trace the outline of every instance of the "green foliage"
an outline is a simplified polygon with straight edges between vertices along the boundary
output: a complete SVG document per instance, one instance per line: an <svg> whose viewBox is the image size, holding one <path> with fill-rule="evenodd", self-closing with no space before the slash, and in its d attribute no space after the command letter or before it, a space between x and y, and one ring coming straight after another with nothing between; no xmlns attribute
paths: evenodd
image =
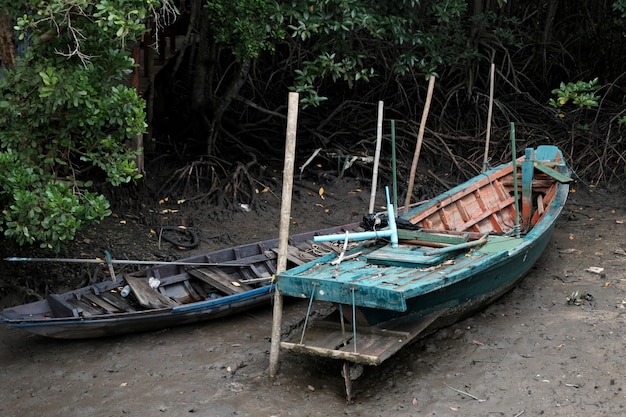
<svg viewBox="0 0 626 417"><path fill-rule="evenodd" d="M555 108L561 108L570 102L579 108L584 108L588 109L598 107L598 103L599 97L594 92L600 88L598 77L588 82L578 81L575 83L570 82L566 84L562 81L559 88L551 91L557 97L549 100L549 105Z"/></svg>
<svg viewBox="0 0 626 417"><path fill-rule="evenodd" d="M326 99L316 92L323 79L345 82L351 89L358 81L367 81L379 75L381 70L402 75L412 72L420 72L426 75L434 74L442 64L459 61L466 55L466 38L462 33L461 20L467 10L467 2L460 0L430 1L409 0L394 2L376 2L357 0L326 0L322 2L311 0L305 2L295 1L281 2L279 14L283 17L275 21L285 21L292 40L300 45L301 63L295 70L294 90L302 94L301 103L305 105L317 105Z"/></svg>
<svg viewBox="0 0 626 417"><path fill-rule="evenodd" d="M63 242L72 239L81 224L96 222L111 214L108 200L89 190L95 179L101 178L114 186L141 178L135 163L139 151L128 150L128 142L146 129L144 103L133 88L125 86L134 64L125 46L139 37L146 27L142 20L160 4L151 0L114 1L110 0L55 0L47 2L24 0L19 2L0 0L0 7L5 7L14 17L16 38L21 40L22 53L15 67L4 71L0 80L0 202L3 208L0 220L0 230L21 244L35 244L59 251Z"/></svg>
<svg viewBox="0 0 626 417"><path fill-rule="evenodd" d="M620 13L622 18L626 18L626 0L615 0L612 5L612 9L617 12Z"/></svg>
<svg viewBox="0 0 626 417"><path fill-rule="evenodd" d="M275 0L207 0L204 5L207 10L215 41L221 46L230 48L235 56L242 59L256 58L261 50L274 50L274 39L282 39L285 33L276 19L281 18L276 14L279 8Z"/></svg>

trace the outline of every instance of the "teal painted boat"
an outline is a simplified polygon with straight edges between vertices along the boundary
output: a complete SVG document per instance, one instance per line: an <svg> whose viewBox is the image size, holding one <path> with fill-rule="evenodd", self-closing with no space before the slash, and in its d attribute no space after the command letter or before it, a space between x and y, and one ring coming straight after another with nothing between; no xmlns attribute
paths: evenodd
<svg viewBox="0 0 626 417"><path fill-rule="evenodd" d="M280 343L282 349L345 360L350 363L378 365L419 335L453 323L483 308L514 287L536 262L548 244L557 218L565 203L569 192L570 173L560 150L553 146L541 146L536 149L527 149L523 157L485 172L427 202L397 215L388 200L389 226L381 230L357 234L321 236L315 239L343 241L346 249L341 254L333 253L280 274L276 283L282 295L335 303L335 313L325 319L309 323L308 317L302 333Z"/></svg>

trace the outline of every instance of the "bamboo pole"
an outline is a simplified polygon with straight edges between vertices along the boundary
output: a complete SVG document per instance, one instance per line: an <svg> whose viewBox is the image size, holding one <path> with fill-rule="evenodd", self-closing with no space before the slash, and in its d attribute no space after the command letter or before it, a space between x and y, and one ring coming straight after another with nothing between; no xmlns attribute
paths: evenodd
<svg viewBox="0 0 626 417"><path fill-rule="evenodd" d="M370 200L369 211L370 214L374 213L374 209L376 193L377 185L378 172L378 168L380 156L382 137L383 113L383 108L384 104L383 101L378 101L378 111L377 134L377 138L375 154L373 170L372 184Z"/></svg>
<svg viewBox="0 0 626 417"><path fill-rule="evenodd" d="M434 89L435 79L434 75L431 75L429 81L427 96L418 133L418 137L413 160L407 190L404 206L404 214L408 213L416 172L418 162L421 150L426 122L427 121L432 95Z"/></svg>
<svg viewBox="0 0 626 417"><path fill-rule="evenodd" d="M512 152L512 159L514 190L514 196L515 218L515 224L514 229L516 237L520 238L520 228L518 194L518 185L517 164L516 147L515 130L515 126L514 122L510 122L510 136Z"/></svg>
<svg viewBox="0 0 626 417"><path fill-rule="evenodd" d="M398 200L397 177L397 163L396 148L395 125L395 120L391 120L391 129L392 151L392 163L393 195L393 199L394 207L397 211L398 207Z"/></svg>
<svg viewBox="0 0 626 417"><path fill-rule="evenodd" d="M299 94L289 92L284 169L283 174L283 185L281 206L277 268L276 276L285 271L287 262L288 243L294 168ZM280 292L276 285L274 294L273 319L270 354L269 374L270 378L274 378L277 374L279 357L283 301Z"/></svg>
<svg viewBox="0 0 626 417"><path fill-rule="evenodd" d="M491 127L492 120L493 102L494 92L495 70L495 65L496 64L492 63L490 73L490 91L489 100L488 115L486 137L485 148L483 164L482 172L486 171L488 166L489 150L490 145Z"/></svg>

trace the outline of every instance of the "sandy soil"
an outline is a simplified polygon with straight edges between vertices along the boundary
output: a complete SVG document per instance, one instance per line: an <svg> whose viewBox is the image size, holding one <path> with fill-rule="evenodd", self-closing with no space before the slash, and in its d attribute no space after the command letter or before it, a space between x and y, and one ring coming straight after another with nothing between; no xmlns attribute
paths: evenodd
<svg viewBox="0 0 626 417"><path fill-rule="evenodd" d="M491 416L614 416L626 414L625 367L626 214L622 197L574 188L545 254L518 287L479 314L412 344L379 366L370 368L355 382L356 402L347 406L338 362L282 352L279 376L270 383L268 373L272 311L270 305L242 315L199 324L115 338L77 341L52 340L1 327L0 332L0 416L219 416ZM102 225L85 231L65 256L100 256L104 248L118 257L152 259L189 256L156 238L149 228L120 212ZM319 184L309 183L294 194L292 232L359 220L369 204L369 195L358 191L359 185L351 180L325 185L325 200L318 195ZM185 221L200 232L202 243L193 253L278 235L278 198L267 192L266 207L258 212L234 212L229 220L204 218L196 211ZM291 300L286 303L283 329L285 333L301 319L307 305ZM588 271L590 267L604 268L600 273Z"/></svg>

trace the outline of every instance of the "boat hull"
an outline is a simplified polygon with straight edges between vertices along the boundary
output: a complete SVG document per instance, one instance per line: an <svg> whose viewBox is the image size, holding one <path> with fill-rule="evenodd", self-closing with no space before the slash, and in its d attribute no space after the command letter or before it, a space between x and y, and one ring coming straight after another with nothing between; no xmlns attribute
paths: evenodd
<svg viewBox="0 0 626 417"><path fill-rule="evenodd" d="M377 239L355 245L344 254L345 260L340 255L332 254L282 273L277 280L278 289L284 295L334 303L338 313L323 320L325 330L315 329L309 336L305 327L302 335L281 343L281 347L303 353L343 359L353 362L376 365L418 336L452 324L484 308L509 291L527 274L545 250L569 192L569 171L557 147L543 146L535 150L529 149L519 161L521 169L514 164L502 165L450 190L427 203L402 214L402 220L417 226L422 230L403 230L397 245ZM329 322L340 318L342 332L337 332ZM383 333L394 331L395 343Z"/></svg>
<svg viewBox="0 0 626 417"><path fill-rule="evenodd" d="M365 308L359 308L360 313L366 318L368 324L386 328L394 328L430 315L439 311L446 311L429 326L428 330L434 330L450 325L487 307L503 295L512 290L524 277L536 263L544 251L552 235L553 227L550 227L535 239L531 240L528 244L512 253L502 254L496 254L498 261L480 270L468 271L468 277L452 284L407 300L407 312L399 313L388 310Z"/></svg>
<svg viewBox="0 0 626 417"><path fill-rule="evenodd" d="M274 284L264 288L237 295L230 296L204 302L200 302L169 309L152 310L91 319L79 318L55 318L27 321L19 319L15 320L6 320L7 327L19 329L42 336L61 339L75 339L109 337L179 326L183 325L236 314L268 303L273 294ZM45 300L38 303L46 303Z"/></svg>
<svg viewBox="0 0 626 417"><path fill-rule="evenodd" d="M275 289L273 278L277 268L279 239L272 239L223 249L195 256L171 263L159 264L131 274L117 277L117 281L104 281L62 294L50 294L46 299L5 309L0 314L0 321L9 327L48 337L64 339L75 339L107 337L160 329L208 320L235 314L264 305L268 306ZM359 223L344 225L290 236L287 259L290 266L306 263L317 256L334 251L334 247L329 245L313 247L313 237L321 234L360 230ZM122 295L125 287L130 290L130 295ZM158 283L152 288L151 281Z"/></svg>

